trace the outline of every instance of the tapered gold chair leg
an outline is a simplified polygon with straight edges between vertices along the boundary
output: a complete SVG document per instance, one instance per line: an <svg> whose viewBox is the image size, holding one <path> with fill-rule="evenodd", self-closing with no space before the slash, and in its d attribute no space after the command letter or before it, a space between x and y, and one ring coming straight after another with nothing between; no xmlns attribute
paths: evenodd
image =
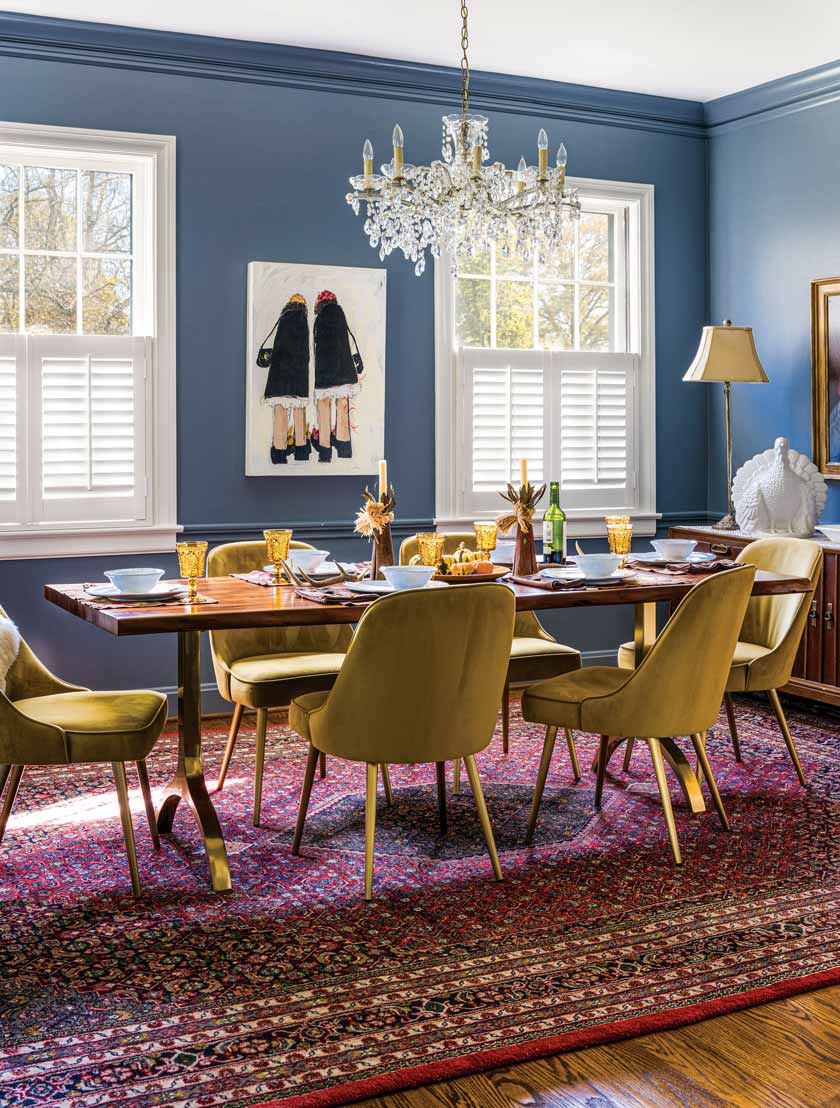
<svg viewBox="0 0 840 1108"><path fill-rule="evenodd" d="M156 818L145 760L140 760L136 763L143 801L154 849L159 851L160 843Z"/></svg>
<svg viewBox="0 0 840 1108"><path fill-rule="evenodd" d="M365 860L364 897L366 901L372 900L373 892L374 847L375 837L378 766L375 763L367 763L365 818Z"/></svg>
<svg viewBox="0 0 840 1108"><path fill-rule="evenodd" d="M125 764L121 762L113 762L112 766L119 806L122 826L131 877L132 888L135 897L139 897L141 892L132 819L129 803Z"/></svg>
<svg viewBox="0 0 840 1108"><path fill-rule="evenodd" d="M380 767L387 807L393 806L393 793L388 766L383 763Z"/></svg>
<svg viewBox="0 0 840 1108"><path fill-rule="evenodd" d="M438 801L439 825L441 833L446 835L448 827L446 793L445 761L435 762L436 770L437 796Z"/></svg>
<svg viewBox="0 0 840 1108"><path fill-rule="evenodd" d="M503 881L503 876L499 861L492 829L476 764L474 755L467 755L464 759L480 822L490 857L494 874L498 881Z"/></svg>
<svg viewBox="0 0 840 1108"><path fill-rule="evenodd" d="M791 735L777 690L773 689L768 692L769 698L784 738L785 743L800 782L804 787L807 783L803 770Z"/></svg>
<svg viewBox="0 0 840 1108"><path fill-rule="evenodd" d="M325 753L321 752L319 756L319 774L321 779L325 779L326 775L326 757Z"/></svg>
<svg viewBox="0 0 840 1108"><path fill-rule="evenodd" d="M455 795L459 795L461 791L461 758L455 758L453 761L453 792Z"/></svg>
<svg viewBox="0 0 840 1108"><path fill-rule="evenodd" d="M626 742L623 764L623 770L625 773L629 771L633 752L634 744L635 741L633 737L629 737Z"/></svg>
<svg viewBox="0 0 840 1108"><path fill-rule="evenodd" d="M222 762L214 791L221 791L228 773L241 722L244 709L242 704L236 702L234 709Z"/></svg>
<svg viewBox="0 0 840 1108"><path fill-rule="evenodd" d="M670 842L675 862L679 865L682 861L681 854L665 769L664 759L659 740L654 738L649 738L648 741L668 832Z"/></svg>
<svg viewBox="0 0 840 1108"><path fill-rule="evenodd" d="M733 749L736 762L742 762L740 745L734 708L734 703L731 693L727 692L724 695L724 701L730 732Z"/></svg>
<svg viewBox="0 0 840 1108"><path fill-rule="evenodd" d="M0 796L1 796L12 767L8 764L0 764Z"/></svg>
<svg viewBox="0 0 840 1108"><path fill-rule="evenodd" d="M606 770L608 762L610 739L609 735L600 735L599 748L597 755L597 776L594 803L596 808L600 808L602 800L603 787L605 782Z"/></svg>
<svg viewBox="0 0 840 1108"><path fill-rule="evenodd" d="M257 713L256 734L256 754L253 815L253 823L255 827L260 825L266 739L267 721L268 713L267 709L258 709Z"/></svg>
<svg viewBox="0 0 840 1108"><path fill-rule="evenodd" d="M25 767L18 765L13 765L9 774L8 784L0 813L0 843L2 843L9 817L13 808L23 773Z"/></svg>
<svg viewBox="0 0 840 1108"><path fill-rule="evenodd" d="M706 735L699 733L691 736L699 765L706 777L710 793L722 825L726 831L730 832L731 828L706 751Z"/></svg>
<svg viewBox="0 0 840 1108"><path fill-rule="evenodd" d="M581 775L577 753L574 737L572 732L569 728L565 728L565 735L572 767L574 779L577 783L581 779Z"/></svg>
<svg viewBox="0 0 840 1108"><path fill-rule="evenodd" d="M526 834L526 845L532 843L541 802L549 770L557 735L557 726L547 726L541 758Z"/></svg>
<svg viewBox="0 0 840 1108"><path fill-rule="evenodd" d="M292 847L292 855L298 855L312 788L318 761L319 753L315 747L310 745L301 794L298 813Z"/></svg>
<svg viewBox="0 0 840 1108"><path fill-rule="evenodd" d="M509 724L510 702L510 687L507 680L504 687L501 707L502 721L503 753L507 754L509 751Z"/></svg>

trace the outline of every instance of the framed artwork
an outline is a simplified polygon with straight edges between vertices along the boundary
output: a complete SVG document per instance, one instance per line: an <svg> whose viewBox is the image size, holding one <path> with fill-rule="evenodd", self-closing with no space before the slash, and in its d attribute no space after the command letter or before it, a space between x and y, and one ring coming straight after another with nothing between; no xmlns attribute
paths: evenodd
<svg viewBox="0 0 840 1108"><path fill-rule="evenodd" d="M367 475L376 473L378 462L384 455L385 350L386 329L386 271L382 269L326 266L254 261L248 265L246 383L246 476L283 476Z"/></svg>
<svg viewBox="0 0 840 1108"><path fill-rule="evenodd" d="M812 371L813 460L821 473L830 478L840 478L840 277L815 280L811 283Z"/></svg>

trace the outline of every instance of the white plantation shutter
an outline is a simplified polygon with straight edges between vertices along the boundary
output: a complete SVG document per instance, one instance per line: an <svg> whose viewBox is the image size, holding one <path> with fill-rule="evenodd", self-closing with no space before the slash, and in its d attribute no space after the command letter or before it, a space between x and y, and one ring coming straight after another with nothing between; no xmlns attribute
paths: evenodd
<svg viewBox="0 0 840 1108"><path fill-rule="evenodd" d="M146 362L148 341L134 337L29 336L27 364L29 404L40 418L34 422L36 440L32 454L34 472L29 476L32 518L44 523L98 521L137 521L145 518Z"/></svg>
<svg viewBox="0 0 840 1108"><path fill-rule="evenodd" d="M635 387L639 364L638 356L623 354L576 354L556 354L554 372L559 398L555 432L559 448L557 473L560 481L561 502L571 507L585 506L614 508L634 505L635 475L635 453L633 440Z"/></svg>
<svg viewBox="0 0 840 1108"><path fill-rule="evenodd" d="M542 481L545 467L545 353L537 351L502 351L465 348L460 351L461 370L469 448L468 455L470 471L467 505L478 509L484 500L497 501L499 492L509 481L518 482L521 458L527 459L529 476L536 481Z"/></svg>
<svg viewBox="0 0 840 1108"><path fill-rule="evenodd" d="M25 486L25 471L23 455L24 438L23 405L20 398L25 386L25 341L18 335L0 335L0 523L17 523L21 515L21 491Z"/></svg>

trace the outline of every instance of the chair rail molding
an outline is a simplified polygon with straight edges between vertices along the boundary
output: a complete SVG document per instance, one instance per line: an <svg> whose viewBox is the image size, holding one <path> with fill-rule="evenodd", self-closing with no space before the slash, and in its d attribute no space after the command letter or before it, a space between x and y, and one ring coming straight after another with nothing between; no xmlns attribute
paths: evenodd
<svg viewBox="0 0 840 1108"><path fill-rule="evenodd" d="M394 98L447 106L459 102L460 70L450 67L378 58L333 51L27 15L20 13L0 13L0 54L215 79ZM694 101L479 71L471 74L470 96L476 108L683 135L704 140L703 105Z"/></svg>

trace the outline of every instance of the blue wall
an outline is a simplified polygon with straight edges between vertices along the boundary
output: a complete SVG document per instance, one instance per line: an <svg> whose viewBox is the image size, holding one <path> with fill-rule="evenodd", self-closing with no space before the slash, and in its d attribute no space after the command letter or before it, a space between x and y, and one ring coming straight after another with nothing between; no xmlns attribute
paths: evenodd
<svg viewBox="0 0 840 1108"><path fill-rule="evenodd" d="M269 523L333 521L329 546L344 555L364 553L343 522L351 520L364 480L333 478L246 478L243 473L246 265L252 258L359 266L379 264L344 199L347 173L355 172L365 136L384 154L394 121L403 125L409 158L424 162L438 155L440 117L458 88L455 72L261 45L232 43L0 15L0 117L4 120L177 135L178 187L178 517L190 533L213 540L246 535ZM573 175L655 184L658 511L701 516L706 506L706 392L680 384L707 313L706 145L700 104L480 74L473 81L477 104L490 112L493 152L510 164L534 146L537 129L546 122L552 142L566 141ZM386 452L407 531L434 517L434 325L432 272L415 279L411 266L395 258L388 261ZM4 562L0 594L38 651L66 677L103 686L173 686L175 646L165 638L117 644L47 605L41 597L42 582L96 579L110 558ZM610 649L627 629L626 618L587 614L557 628L569 640L589 650Z"/></svg>
<svg viewBox="0 0 840 1108"><path fill-rule="evenodd" d="M786 435L794 448L811 456L810 281L840 273L840 209L837 202L840 177L840 102L836 101L836 66L829 66L707 105L710 133L710 189L709 198L711 319L727 318L753 327L759 353L771 384L733 386L733 467L771 445L777 435ZM709 507L723 509L725 502L725 458L723 405L720 389L706 385L710 395ZM824 520L840 520L840 486L831 480Z"/></svg>

